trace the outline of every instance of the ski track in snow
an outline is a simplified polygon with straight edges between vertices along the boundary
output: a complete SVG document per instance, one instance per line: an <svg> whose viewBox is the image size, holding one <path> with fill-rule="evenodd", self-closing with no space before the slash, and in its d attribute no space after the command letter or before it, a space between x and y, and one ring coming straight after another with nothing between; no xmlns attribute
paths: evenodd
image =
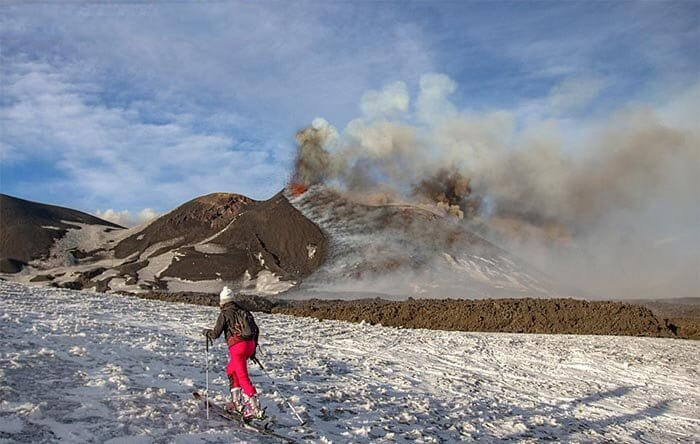
<svg viewBox="0 0 700 444"><path fill-rule="evenodd" d="M289 398L309 425L299 426L284 407L281 396L258 369L250 365L252 381L260 389L262 402L277 419L276 431L307 442L440 442L473 441L487 442L552 440L570 442L700 442L700 343L683 340L598 336L495 334L400 329L257 313L261 330L261 357L282 393ZM245 431L218 417L206 421L202 405L192 398L191 391L204 389L204 341L200 329L214 325L219 308L144 300L131 297L35 287L0 281L0 442L106 442L110 443L191 442L279 442L272 438ZM224 342L220 338L210 350L210 394L221 403L228 388L223 369L227 361Z"/></svg>

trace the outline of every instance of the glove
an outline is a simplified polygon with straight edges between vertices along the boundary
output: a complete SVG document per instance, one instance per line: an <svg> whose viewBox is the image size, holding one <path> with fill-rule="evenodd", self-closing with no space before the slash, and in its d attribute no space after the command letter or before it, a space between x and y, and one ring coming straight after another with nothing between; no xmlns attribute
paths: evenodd
<svg viewBox="0 0 700 444"><path fill-rule="evenodd" d="M210 338L212 333L213 333L213 330L209 329L203 329L202 332L202 334L208 338Z"/></svg>

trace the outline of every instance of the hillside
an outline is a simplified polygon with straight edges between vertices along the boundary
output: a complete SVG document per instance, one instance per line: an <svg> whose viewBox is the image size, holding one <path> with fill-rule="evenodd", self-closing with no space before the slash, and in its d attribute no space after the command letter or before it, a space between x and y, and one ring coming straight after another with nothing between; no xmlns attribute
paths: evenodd
<svg viewBox="0 0 700 444"><path fill-rule="evenodd" d="M217 293L225 284L249 293L276 294L301 285L311 298L322 292L350 292L383 294L390 298L421 297L443 298L520 297L548 297L559 293L550 278L439 213L416 205L366 205L325 187L314 186L301 195L292 195L286 190L265 201L255 201L239 194L215 193L193 199L143 226L111 232L110 228L97 232L90 225L66 225L58 214L31 224L11 222L12 227L22 227L24 238L37 238L37 243L26 243L42 249L43 255L25 255L19 243L5 245L7 257L15 259L31 258L28 271L14 280L75 288L91 288L101 291L192 291ZM23 201L4 216L26 222L26 214L45 212L55 207ZM98 220L84 214L83 224Z"/></svg>
<svg viewBox="0 0 700 444"><path fill-rule="evenodd" d="M3 239L13 239L4 244L7 257L24 259L29 264L22 273L12 276L3 270L6 279L77 289L90 288L99 291L124 291L131 292L192 290L218 292L225 284L239 290L267 294L275 294L288 289L317 269L325 260L327 253L327 239L319 228L291 206L282 193L266 201L255 201L244 196L227 193L214 193L191 200L147 224L126 230L112 224L104 229L88 224L100 219L86 215L78 221L68 225L64 216L77 220L73 213L55 212L56 207L24 201L16 201L3 216L9 219L7 232L3 228ZM27 244L43 254L26 255ZM20 229L24 243L11 236ZM13 263L7 261L6 269L10 270Z"/></svg>
<svg viewBox="0 0 700 444"><path fill-rule="evenodd" d="M409 297L432 298L547 297L568 295L553 279L467 229L452 218L436 212L431 208L414 205L379 204L373 205L359 202L323 186L313 186L301 195L289 196L290 201L301 213L320 227L329 236L330 252L327 263L305 282L303 289L307 291L307 297L316 297L320 294L374 293L390 299L405 299Z"/></svg>
<svg viewBox="0 0 700 444"><path fill-rule="evenodd" d="M124 228L117 225L88 214L67 208L33 202L4 194L0 194L0 259L0 272L11 273L20 271L21 267L12 268L10 264L24 265L33 260L48 258L52 248L58 240L64 237L69 230L75 230L85 226L95 226L104 232ZM77 258L85 252L74 251Z"/></svg>

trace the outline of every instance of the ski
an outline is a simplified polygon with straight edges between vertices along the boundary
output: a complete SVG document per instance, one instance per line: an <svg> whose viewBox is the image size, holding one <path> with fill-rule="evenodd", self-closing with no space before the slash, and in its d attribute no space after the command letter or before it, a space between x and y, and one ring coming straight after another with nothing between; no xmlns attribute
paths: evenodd
<svg viewBox="0 0 700 444"><path fill-rule="evenodd" d="M218 404L204 398L200 393L195 391L193 395L195 399L203 401L205 403L205 407L208 400L209 410L221 417L238 423L244 429L264 434L291 443L297 442L292 438L276 433L268 428L269 424L261 425L250 421L246 421L240 414L228 411Z"/></svg>

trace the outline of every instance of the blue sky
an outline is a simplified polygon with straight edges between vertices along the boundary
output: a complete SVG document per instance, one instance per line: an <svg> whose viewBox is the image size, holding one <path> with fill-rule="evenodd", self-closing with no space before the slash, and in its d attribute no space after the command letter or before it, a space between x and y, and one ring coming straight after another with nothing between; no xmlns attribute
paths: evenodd
<svg viewBox="0 0 700 444"><path fill-rule="evenodd" d="M572 129L600 120L626 103L648 103L658 107L697 84L700 71L700 3L694 1L632 2L439 2L418 1L300 2L209 1L132 3L104 2L40 2L33 4L9 1L0 5L0 41L2 48L0 110L2 159L0 185L3 193L92 212L111 209L133 217L145 208L164 212L196 196L217 191L236 192L263 200L285 186L294 154L294 133L319 116L341 129L361 113L362 97L397 81L404 82L409 96L415 100L422 75L442 73L454 83L450 105L473 113L512 110L519 126L527 126L533 114L565 120Z"/></svg>

